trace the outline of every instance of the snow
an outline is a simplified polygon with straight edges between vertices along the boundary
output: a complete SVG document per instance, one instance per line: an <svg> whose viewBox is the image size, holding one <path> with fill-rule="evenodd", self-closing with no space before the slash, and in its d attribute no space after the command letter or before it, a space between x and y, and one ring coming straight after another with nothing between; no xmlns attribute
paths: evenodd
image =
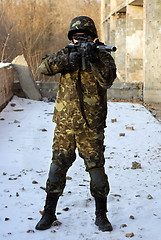
<svg viewBox="0 0 161 240"><path fill-rule="evenodd" d="M111 189L108 199L108 216L114 228L112 232L100 232L94 222L95 215L94 200L90 195L89 184L89 177L85 169L83 161L78 155L75 162L68 172L69 179L62 197L59 200L57 211L57 216L62 225L58 226L53 226L49 229L44 231L38 231L34 229L41 216L39 211L43 209L46 194L41 187L45 187L47 177L52 155L51 147L55 124L52 121L52 116L54 104L41 101L35 101L14 97L12 100L0 114L0 213L0 226L1 224L0 237L1 240L33 240L37 239L42 240L50 239L61 240L102 240L106 239L115 240L120 240L127 239L126 234L134 232L133 239L160 240L160 234L161 214L160 216L161 203L160 199L161 195L161 125L141 104L114 102L108 102L108 112L107 127L105 131L105 146L106 170L109 180ZM132 165L135 161L141 164L141 169L131 169ZM125 136L120 136L120 133L125 133ZM62 211L68 207L69 211ZM111 119L116 119L112 123Z"/></svg>
<svg viewBox="0 0 161 240"><path fill-rule="evenodd" d="M6 67L11 65L11 63L4 63L0 62L0 68Z"/></svg>

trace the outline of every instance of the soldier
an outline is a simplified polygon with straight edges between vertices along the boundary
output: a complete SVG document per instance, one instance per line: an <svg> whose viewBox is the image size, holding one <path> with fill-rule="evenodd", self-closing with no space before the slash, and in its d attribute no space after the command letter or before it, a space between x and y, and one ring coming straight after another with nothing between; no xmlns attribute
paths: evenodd
<svg viewBox="0 0 161 240"><path fill-rule="evenodd" d="M116 67L112 56L105 50L101 50L92 47L88 49L88 54L86 54L86 69L82 71L82 59L81 54L76 47L72 48L68 46L51 55L49 54L44 57L39 67L39 71L43 74L50 75L61 74L54 112L53 120L56 124L53 142L53 155L46 186L47 197L42 217L36 226L36 230L44 230L50 228L52 224L56 219L55 211L58 200L62 194L66 183L66 174L69 168L76 159L75 149L77 148L80 156L84 161L86 169L90 176L90 191L95 200L95 204L96 208L95 212L96 216L95 224L103 231L112 231L112 226L106 215L107 209L107 196L109 192L109 185L107 176L104 167L105 162L104 155L104 133L107 111L107 88L111 87L116 76ZM68 39L75 43L78 41L79 37L87 37L88 41L91 42L98 38L96 28L92 19L86 16L78 16L72 20L68 34Z"/></svg>

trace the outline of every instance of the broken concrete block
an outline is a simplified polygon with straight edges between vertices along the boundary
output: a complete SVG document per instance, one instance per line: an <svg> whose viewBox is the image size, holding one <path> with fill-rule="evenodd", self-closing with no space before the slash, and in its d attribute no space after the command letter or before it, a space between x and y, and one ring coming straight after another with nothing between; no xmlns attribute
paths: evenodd
<svg viewBox="0 0 161 240"><path fill-rule="evenodd" d="M41 95L38 89L37 88L32 76L32 74L26 61L23 55L18 55L12 62L12 64L18 76L20 83L21 86L24 93L27 98L34 100L41 100Z"/></svg>

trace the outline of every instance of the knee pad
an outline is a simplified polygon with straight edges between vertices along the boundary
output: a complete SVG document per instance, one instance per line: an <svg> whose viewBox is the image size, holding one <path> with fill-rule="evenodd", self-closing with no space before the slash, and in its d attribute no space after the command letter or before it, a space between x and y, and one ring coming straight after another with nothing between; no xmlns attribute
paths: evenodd
<svg viewBox="0 0 161 240"><path fill-rule="evenodd" d="M56 193L60 196L62 195L64 187L65 187L66 181L66 171L57 165L53 163L51 163L50 167L49 174L46 184L46 192L49 193Z"/></svg>
<svg viewBox="0 0 161 240"><path fill-rule="evenodd" d="M105 173L104 168L93 168L95 169L91 169L89 172L91 178L92 184L97 188L98 186L98 188L105 185L105 182L106 184L108 180L107 179L107 175Z"/></svg>
<svg viewBox="0 0 161 240"><path fill-rule="evenodd" d="M53 163L51 163L49 173L49 180L52 182L59 182L60 180L64 180L66 175L66 170L61 169L59 166Z"/></svg>
<svg viewBox="0 0 161 240"><path fill-rule="evenodd" d="M110 189L109 186L107 175L105 173L104 168L94 168L89 171L89 172L91 180L90 185L91 193L93 197L106 197L108 194Z"/></svg>

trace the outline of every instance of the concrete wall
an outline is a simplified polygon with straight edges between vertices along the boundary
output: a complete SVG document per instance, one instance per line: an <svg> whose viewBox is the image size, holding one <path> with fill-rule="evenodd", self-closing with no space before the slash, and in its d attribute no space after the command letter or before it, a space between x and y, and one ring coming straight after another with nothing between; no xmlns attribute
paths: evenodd
<svg viewBox="0 0 161 240"><path fill-rule="evenodd" d="M142 89L142 83L134 83L122 82L118 82L116 81L111 88L107 90L107 96L108 100L117 100L134 101L142 101L143 94Z"/></svg>
<svg viewBox="0 0 161 240"><path fill-rule="evenodd" d="M142 101L142 84L138 83L130 83L118 82L114 82L113 86L109 89L107 90L107 94L108 100L119 100L138 101ZM46 98L49 100L54 101L56 98L58 87L58 82L37 82L37 86L41 92L42 98ZM14 94L20 97L25 97L25 94L24 94L19 82L15 82L14 85Z"/></svg>
<svg viewBox="0 0 161 240"><path fill-rule="evenodd" d="M102 26L105 43L109 45L113 45L115 44L117 48L117 52L113 55L115 59L117 67L118 73L117 82L143 83L143 96L144 102L149 103L147 102L161 103L161 53L161 5L161 0L149 1L151 0L106 0L106 2L102 0L102 4L106 4L106 9L108 4L108 10L109 11L105 10L104 16L104 20L102 20L103 28ZM107 32L108 32L110 36L107 36ZM103 6L100 7L103 9ZM106 29L108 26L108 30Z"/></svg>
<svg viewBox="0 0 161 240"><path fill-rule="evenodd" d="M1 64L0 62L0 110L2 110L2 109L12 97L13 95L13 84L14 80L13 73L13 69L11 65L12 64Z"/></svg>
<svg viewBox="0 0 161 240"><path fill-rule="evenodd" d="M50 100L55 100L56 98L58 87L58 82L36 82L36 85L39 90L41 94L42 98L48 98ZM14 94L18 96L19 97L25 98L26 97L24 93L20 84L20 82L14 82Z"/></svg>
<svg viewBox="0 0 161 240"><path fill-rule="evenodd" d="M125 72L126 64L126 14L124 13L119 13L120 14L117 14L116 22L116 26L115 43L116 47L117 45L118 50L115 54L115 59L116 65L118 70L117 71L118 81L125 82L126 80L126 70ZM111 43L112 45L112 42Z"/></svg>
<svg viewBox="0 0 161 240"><path fill-rule="evenodd" d="M126 11L126 81L129 82L143 82L143 7L128 5L127 4Z"/></svg>
<svg viewBox="0 0 161 240"><path fill-rule="evenodd" d="M110 6L111 4L111 10L115 10L117 7L125 2L124 0L112 0Z"/></svg>
<svg viewBox="0 0 161 240"><path fill-rule="evenodd" d="M156 0L153 2L149 0L145 0L144 5L144 19L145 17L146 21L144 24L145 33L144 52L144 96L145 102L156 102L154 103L160 102L161 104L161 0Z"/></svg>

